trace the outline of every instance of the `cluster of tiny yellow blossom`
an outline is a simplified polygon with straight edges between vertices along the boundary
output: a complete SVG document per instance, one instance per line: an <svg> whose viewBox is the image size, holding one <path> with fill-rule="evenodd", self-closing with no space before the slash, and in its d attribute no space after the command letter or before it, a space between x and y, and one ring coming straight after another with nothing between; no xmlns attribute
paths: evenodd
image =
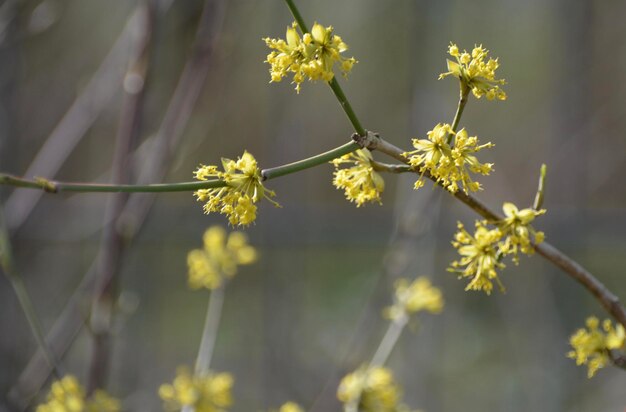
<svg viewBox="0 0 626 412"><path fill-rule="evenodd" d="M355 202L358 208L366 202L376 202L381 203L380 196L384 189L384 181L381 175L375 171L372 165L373 158L369 150L364 148L340 157L331 161L334 165L336 169L334 173L333 185L339 189L343 189L346 197L350 202ZM351 167L339 169L340 165L344 165L350 163Z"/></svg>
<svg viewBox="0 0 626 412"><path fill-rule="evenodd" d="M503 205L503 210L505 217L499 224L499 228L506 237L504 242L500 247L501 253L508 255L512 255L512 259L515 264L519 263L518 252L528 255L534 254L534 250L533 243L538 244L542 243L545 237L544 233L540 231L536 231L530 224L536 217L545 213L545 209L536 210L529 208L520 211L513 203L505 202Z"/></svg>
<svg viewBox="0 0 626 412"><path fill-rule="evenodd" d="M223 172L219 171L216 165L202 165L194 172L194 177L201 181L206 181L212 178L221 180L225 183L224 187L196 190L195 195L199 201L206 202L203 208L205 213L217 212L227 215L231 225L248 225L256 219L256 203L265 198L278 207L280 205L269 198L275 196L274 192L265 188L262 183L262 177L255 158L245 150L243 155L236 160L222 158Z"/></svg>
<svg viewBox="0 0 626 412"><path fill-rule="evenodd" d="M280 39L264 38L266 45L273 51L268 54L266 62L270 64L271 82L279 82L285 77L292 73L297 92L299 93L301 84L306 78L311 81L322 80L328 82L334 78L333 70L335 63L338 63L344 76L348 74L356 62L354 58L347 58L340 55L349 48L338 35L334 35L332 26L325 27L317 23L313 25L310 33L306 33L301 37L297 30L297 25L295 21L286 31L286 40Z"/></svg>
<svg viewBox="0 0 626 412"><path fill-rule="evenodd" d="M409 412L409 409L404 405L400 403L401 394L401 390L398 384L396 383L392 373L389 369L382 367L362 367L356 371L347 375L342 379L338 388L337 397L344 405L344 411L375 412Z"/></svg>
<svg viewBox="0 0 626 412"><path fill-rule="evenodd" d="M422 311L427 311L435 314L440 312L443 309L444 303L441 290L433 286L428 278L423 277L419 277L409 284L408 280L403 278L398 280L395 285L394 304L384 310L385 317L393 321L397 322L405 320L412 314Z"/></svg>
<svg viewBox="0 0 626 412"><path fill-rule="evenodd" d="M460 80L462 89L471 90L475 97L479 98L485 95L488 100L506 100L506 94L499 86L505 84L505 80L495 78L495 71L499 66L498 59L488 58L489 51L480 46L475 46L470 55L466 50L460 51L456 44L451 43L448 49L448 53L457 61L447 60L447 65L448 71L439 75L440 79L450 76L456 77Z"/></svg>
<svg viewBox="0 0 626 412"><path fill-rule="evenodd" d="M224 412L233 404L232 395L233 377L228 373L209 373L203 376L191 375L188 368L179 368L177 375L172 384L165 384L160 386L159 391L159 395L164 402L164 407L166 411L179 411L185 407L190 407L194 408L195 412Z"/></svg>
<svg viewBox="0 0 626 412"><path fill-rule="evenodd" d="M482 149L493 147L493 143L479 145L477 136L469 137L467 132L464 128L458 132L454 132L449 124L437 124L434 129L427 133L427 139L412 139L415 150L403 154L408 157L409 164L417 171L421 173L420 177L415 183L414 189L418 189L424 185L424 174L427 172L449 191L455 194L459 189L459 181L465 193L469 191L477 191L481 189L481 185L470 178L470 172L487 176L493 169L493 163L480 163L474 154ZM451 137L454 137L454 142L451 146Z"/></svg>
<svg viewBox="0 0 626 412"><path fill-rule="evenodd" d="M226 231L221 226L213 226L206 230L203 237L204 249L196 249L189 252L187 257L188 269L188 284L193 289L205 288L212 290L220 287L226 279L232 278L236 273L239 265L248 265L257 260L257 250L247 243L247 236L242 232L234 231L227 235Z"/></svg>
<svg viewBox="0 0 626 412"><path fill-rule="evenodd" d="M597 370L606 366L610 362L609 351L622 349L626 349L626 335L624 327L620 324L613 326L611 320L607 319L602 322L602 331L600 328L600 321L595 317L589 317L586 321L587 329L581 328L570 338L570 343L574 350L569 352L567 356L575 360L577 365L588 365L588 378L593 377Z"/></svg>
<svg viewBox="0 0 626 412"><path fill-rule="evenodd" d="M304 409L299 405L293 402L287 402L280 407L277 412L304 412Z"/></svg>
<svg viewBox="0 0 626 412"><path fill-rule="evenodd" d="M86 397L85 391L76 378L72 375L68 375L59 380L54 382L47 397L46 403L37 406L36 412L117 412L121 410L119 401L112 397L102 390L95 391L90 397Z"/></svg>
<svg viewBox="0 0 626 412"><path fill-rule="evenodd" d="M497 270L505 268L505 264L501 261L504 257L510 255L515 264L519 261L518 252L530 255L534 253L533 243L538 244L544 241L544 232L535 231L530 225L534 218L545 213L545 210L524 209L519 211L514 204L506 202L503 207L506 218L496 222L489 222L496 227L492 229L487 228L488 221L476 221L474 235L470 234L460 222L452 244L461 256L460 260L452 261L449 271L458 273L460 277L472 278L465 290L482 290L489 295L492 290L494 281L504 290L503 286L498 277Z"/></svg>

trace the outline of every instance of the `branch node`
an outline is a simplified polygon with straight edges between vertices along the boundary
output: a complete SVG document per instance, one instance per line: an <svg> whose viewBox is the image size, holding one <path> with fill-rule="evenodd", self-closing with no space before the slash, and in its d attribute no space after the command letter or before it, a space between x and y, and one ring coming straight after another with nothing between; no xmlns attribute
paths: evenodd
<svg viewBox="0 0 626 412"><path fill-rule="evenodd" d="M362 136L357 133L353 133L351 137L355 142L361 146L361 148L366 148L370 150L374 150L377 148L379 140L380 140L379 133L374 132L367 130L365 136Z"/></svg>
<svg viewBox="0 0 626 412"><path fill-rule="evenodd" d="M58 189L57 185L53 182L45 178L41 177L35 177L34 179L36 183L40 185L42 189L46 192L53 193L57 193Z"/></svg>

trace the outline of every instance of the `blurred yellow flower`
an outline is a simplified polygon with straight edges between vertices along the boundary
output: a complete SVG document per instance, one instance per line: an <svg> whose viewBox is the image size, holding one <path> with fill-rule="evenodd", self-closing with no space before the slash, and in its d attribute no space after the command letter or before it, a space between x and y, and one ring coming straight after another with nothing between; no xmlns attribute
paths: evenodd
<svg viewBox="0 0 626 412"><path fill-rule="evenodd" d="M293 402L288 402L284 404L283 404L278 411L279 412L304 412L304 409L297 404Z"/></svg>
<svg viewBox="0 0 626 412"><path fill-rule="evenodd" d="M394 321L399 321L406 318L411 314L424 310L433 313L439 313L443 309L444 303L441 290L433 286L428 278L420 277L410 283L407 279L400 279L396 282L395 287L394 304L384 310L384 316Z"/></svg>
<svg viewBox="0 0 626 412"><path fill-rule="evenodd" d="M336 169L334 173L333 185L339 189L343 189L346 197L350 202L355 202L358 208L366 202L376 202L381 203L380 195L384 189L384 181L381 175L374 170L372 164L373 158L369 150L364 148L340 157L331 161L334 165ZM345 164L352 164L353 166L341 169L338 167Z"/></svg>
<svg viewBox="0 0 626 412"><path fill-rule="evenodd" d="M247 243L247 236L242 232L234 231L227 235L226 231L221 226L213 226L206 230L203 237L204 248L190 251L187 258L189 272L188 277L189 286L193 289L204 287L212 290L221 286L226 278L231 278L236 274L238 266L252 264L257 258L257 250Z"/></svg>
<svg viewBox="0 0 626 412"><path fill-rule="evenodd" d="M452 243L462 258L453 262L448 270L459 274L459 277L468 277L473 278L467 286L465 290L482 290L489 295L493 288L492 280L495 280L503 291L504 289L497 275L496 269L501 269L506 266L501 262L498 255L499 249L498 243L502 236L502 232L497 228L492 230L486 229L485 222L477 221L474 236L470 235L465 229L462 223L457 223L458 230Z"/></svg>
<svg viewBox="0 0 626 412"><path fill-rule="evenodd" d="M194 177L201 181L206 181L212 178L223 180L227 185L223 187L197 190L194 194L199 201L206 202L203 208L205 213L217 212L227 215L231 225L248 225L256 219L256 203L265 198L278 207L278 203L269 198L276 196L273 191L266 189L262 183L262 177L255 158L245 150L243 155L235 161L230 159L222 158L222 165L225 172L220 172L216 166L210 165L202 165L194 172Z"/></svg>
<svg viewBox="0 0 626 412"><path fill-rule="evenodd" d="M366 412L394 412L398 409L401 391L389 369L381 367L362 367L356 371L347 375L342 379L338 388L337 397L344 405L344 410L352 410Z"/></svg>
<svg viewBox="0 0 626 412"><path fill-rule="evenodd" d="M66 375L65 377L52 383L50 391L47 397L46 403L37 406L36 412L116 412L120 411L120 405L119 401L111 397L105 392L101 390L96 390L91 397L87 398L84 390L75 377L71 375Z"/></svg>
<svg viewBox="0 0 626 412"><path fill-rule="evenodd" d="M469 137L465 129L455 133L449 124L437 124L434 129L428 132L427 139L413 139L412 143L416 150L404 153L408 157L409 163L416 171L421 172L421 176L415 183L415 189L422 187L424 174L427 170L443 187L453 193L458 191L460 182L464 192L481 190L479 182L474 182L470 176L470 172L487 175L492 171L493 163L480 163L474 154L482 149L493 147L492 143L478 145L478 137ZM454 137L453 145L449 145L450 136Z"/></svg>
<svg viewBox="0 0 626 412"><path fill-rule="evenodd" d="M588 365L588 378L593 377L597 370L604 367L610 362L609 354L609 350L626 349L626 335L624 327L620 324L613 326L610 319L603 320L601 331L599 327L599 320L595 317L589 317L586 321L587 329L581 328L570 338L570 343L574 350L569 352L567 356L575 360L577 365Z"/></svg>
<svg viewBox="0 0 626 412"><path fill-rule="evenodd" d="M466 50L460 51L456 44L451 43L447 52L455 58L456 62L448 59L447 64L448 72L440 74L439 79L449 76L458 77L464 90L471 90L475 97L479 98L485 95L488 100L506 100L506 93L498 86L505 84L505 80L495 78L495 71L499 66L498 59L489 58L486 62L489 52L481 46L475 46L470 55Z"/></svg>
<svg viewBox="0 0 626 412"><path fill-rule="evenodd" d="M159 387L159 395L164 402L164 408L168 411L179 411L186 406L193 407L196 412L224 412L233 404L232 395L233 377L228 373L209 373L203 376L191 375L187 368L181 367L178 371L177 375L172 384L164 384Z"/></svg>
<svg viewBox="0 0 626 412"><path fill-rule="evenodd" d="M513 254L512 261L517 264L519 262L518 251L531 256L534 252L533 241L536 245L542 243L545 238L544 232L536 231L530 224L536 217L545 213L546 209L536 210L529 208L520 210L512 203L506 201L503 205L503 210L505 217L503 220L498 222L498 226L506 238L500 249L503 254Z"/></svg>
<svg viewBox="0 0 626 412"><path fill-rule="evenodd" d="M299 93L301 84L307 78L311 81L322 80L328 82L334 78L333 70L335 63L338 63L344 76L348 74L356 62L354 58L345 58L340 54L349 49L339 36L333 34L332 26L325 27L317 23L313 25L310 33L306 33L301 37L297 30L298 25L294 22L286 31L286 40L267 38L263 39L268 47L273 50L268 54L266 62L271 65L270 72L271 82L279 82L285 77L292 73L297 92Z"/></svg>

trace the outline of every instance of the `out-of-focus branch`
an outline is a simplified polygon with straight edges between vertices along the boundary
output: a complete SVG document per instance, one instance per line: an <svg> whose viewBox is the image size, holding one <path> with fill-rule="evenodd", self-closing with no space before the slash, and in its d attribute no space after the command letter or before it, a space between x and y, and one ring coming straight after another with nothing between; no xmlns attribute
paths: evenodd
<svg viewBox="0 0 626 412"><path fill-rule="evenodd" d="M0 266L5 276L11 284L17 297L31 330L40 350L44 355L45 360L56 376L59 378L62 374L57 358L50 348L45 339L43 329L35 310L32 300L20 275L15 266L11 244L8 231L5 224L3 207L0 204Z"/></svg>
<svg viewBox="0 0 626 412"><path fill-rule="evenodd" d="M117 193L109 196L104 215L104 224L99 253L96 265L96 288L93 298L90 322L90 331L92 335L92 350L87 389L88 393L105 386L108 375L111 356L111 335L114 313L114 306L118 293L117 288L124 238L117 225L117 221L127 200L127 193ZM145 0L137 7L140 17L137 24L138 37L135 46L123 84L124 96L112 163L111 184L124 184L130 182L130 152L140 133L140 126L143 108L145 86L148 73L152 37L155 13L155 1Z"/></svg>
<svg viewBox="0 0 626 412"><path fill-rule="evenodd" d="M147 158L140 165L139 181L159 181L165 176L182 135L204 83L211 64L213 51L221 30L226 4L224 0L206 0L203 13L198 26L194 48L181 75L174 94L155 139L155 143ZM88 310L85 305L85 299L93 293L95 281L95 262L86 274L49 333L48 338L54 352L59 356L66 352L84 324ZM42 352L38 350L20 376L16 384L9 392L8 397L21 410L25 409L30 400L44 383L50 372L42 356ZM141 227L155 198L149 195L134 194L126 203L122 214L117 222L125 236L127 246Z"/></svg>
<svg viewBox="0 0 626 412"><path fill-rule="evenodd" d="M133 31L141 17L137 9L129 18L124 28L118 37L113 46L82 92L73 103L39 150L25 173L25 176L54 176L94 122L105 107L113 98L118 91L118 86L124 77L125 65L129 57L129 44L133 35ZM6 201L6 216L8 229L13 231L18 229L26 220L43 194L36 191L14 191Z"/></svg>

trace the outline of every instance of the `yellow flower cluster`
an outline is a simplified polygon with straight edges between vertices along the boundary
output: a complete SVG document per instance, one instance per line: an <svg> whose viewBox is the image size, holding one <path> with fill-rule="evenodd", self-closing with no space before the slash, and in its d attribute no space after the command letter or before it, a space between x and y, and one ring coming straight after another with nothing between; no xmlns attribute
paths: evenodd
<svg viewBox="0 0 626 412"><path fill-rule="evenodd" d="M168 411L178 411L186 406L194 408L195 412L225 412L228 407L232 405L232 396L231 392L233 384L233 377L228 373L220 373L214 374L210 373L204 376L191 375L187 368L179 368L177 375L172 384L165 384L160 386L159 391L159 396L164 400L164 408Z"/></svg>
<svg viewBox="0 0 626 412"><path fill-rule="evenodd" d="M483 290L489 295L493 288L492 280L495 280L503 290L503 287L497 275L496 269L501 269L506 266L500 262L498 243L502 236L502 232L498 228L491 230L487 229L484 221L477 221L474 236L470 235L465 229L462 223L458 222L458 230L454 237L453 245L461 256L459 260L453 261L449 270L458 273L460 277L471 277L472 279L465 290Z"/></svg>
<svg viewBox="0 0 626 412"><path fill-rule="evenodd" d="M478 145L478 137L469 137L467 131L463 129L455 133L449 124L437 124L434 129L428 132L427 139L413 139L412 143L416 150L404 154L408 159L411 166L422 174L416 182L414 188L418 189L424 185L424 173L427 171L448 190L453 193L458 192L460 181L464 192L481 190L481 185L471 179L469 172L487 175L492 171L493 163L480 163L474 154L482 149L493 147L492 143ZM455 142L451 146L449 141L452 135Z"/></svg>
<svg viewBox="0 0 626 412"><path fill-rule="evenodd" d="M278 411L279 412L304 412L304 409L297 404L293 402L288 402L284 404L283 404Z"/></svg>
<svg viewBox="0 0 626 412"><path fill-rule="evenodd" d="M489 52L481 46L475 46L470 55L466 50L460 51L456 44L451 43L448 49L448 53L455 58L456 62L448 59L447 64L448 72L440 74L439 79L441 79L451 75L460 79L462 89L471 90L475 97L479 98L485 95L488 100L506 100L506 93L498 86L505 84L505 80L495 78L495 71L499 66L498 59L489 58L486 62Z"/></svg>
<svg viewBox="0 0 626 412"><path fill-rule="evenodd" d="M248 244L246 235L242 232L234 231L227 236L226 232L221 226L213 226L206 230L203 237L204 248L190 251L187 258L188 268L188 284L193 289L204 287L211 290L220 287L227 278L231 278L236 274L238 266L252 264L257 258L257 250Z"/></svg>
<svg viewBox="0 0 626 412"><path fill-rule="evenodd" d="M505 243L499 248L503 254L511 254L513 262L517 265L519 261L518 252L528 255L533 255L534 249L530 239L536 244L542 243L545 237L544 233L540 231L535 231L530 224L536 217L545 213L545 209L536 210L529 208L520 211L513 203L505 202L503 205L503 210L505 217L499 224L499 228L506 236Z"/></svg>
<svg viewBox="0 0 626 412"><path fill-rule="evenodd" d="M255 158L245 150L243 155L236 160L222 158L223 172L219 171L216 165L202 165L194 172L194 177L201 181L206 181L212 178L223 180L227 185L219 188L201 189L196 191L195 195L199 201L206 202L203 208L205 213L216 212L227 215L231 225L248 225L256 219L256 203L265 198L278 207L278 203L270 199L276 193L265 188L262 183L262 177Z"/></svg>
<svg viewBox="0 0 626 412"><path fill-rule="evenodd" d="M495 226L493 230L487 227L488 221L476 221L474 235L469 234L462 223L458 222L458 230L452 243L461 256L459 260L452 262L449 271L458 273L460 277L468 277L472 278L465 290L483 290L489 295L494 287L492 281L496 281L502 291L504 288L497 275L497 269L502 269L506 266L501 260L510 254L515 265L519 262L518 252L530 255L534 253L533 243L538 244L544 241L544 232L535 231L530 224L537 216L544 214L545 210L524 209L520 211L514 204L507 202L503 206L505 218L496 222L488 222Z"/></svg>
<svg viewBox="0 0 626 412"><path fill-rule="evenodd" d="M569 358L575 359L577 365L588 365L588 378L593 377L597 370L604 367L610 362L609 351L613 350L626 348L626 335L624 327L620 324L613 326L611 320L607 319L602 322L602 330L600 330L599 321L596 317L589 317L586 321L587 330L583 328L579 329L570 339L570 343L574 350L568 353Z"/></svg>
<svg viewBox="0 0 626 412"><path fill-rule="evenodd" d="M267 38L263 39L268 47L273 50L267 57L266 62L270 64L271 82L279 82L285 77L292 73L297 92L299 93L301 84L307 77L310 81L321 80L328 82L334 78L333 70L335 63L338 63L344 76L348 74L356 62L354 58L345 58L340 54L349 49L339 36L333 34L332 26L325 27L317 23L313 25L310 33L306 33L301 37L297 30L297 25L295 21L286 31L286 40Z"/></svg>
<svg viewBox="0 0 626 412"><path fill-rule="evenodd" d="M398 405L400 397L400 389L396 382L390 370L382 367L363 367L354 372L347 375L342 379L338 388L337 397L344 405L345 410L356 410L364 412L394 412L398 409Z"/></svg>
<svg viewBox="0 0 626 412"><path fill-rule="evenodd" d="M106 392L99 390L95 391L91 397L87 398L84 390L75 377L71 375L67 375L60 380L54 382L51 386L46 403L39 405L36 410L38 412L117 412L121 410L119 401L109 396Z"/></svg>
<svg viewBox="0 0 626 412"><path fill-rule="evenodd" d="M350 202L355 202L358 208L366 202L376 202L381 203L380 196L384 189L384 181L381 175L374 170L372 164L373 158L369 150L364 148L335 159L330 162L334 164L336 169L334 173L333 185L339 189L343 189L346 197ZM354 166L341 169L339 167L343 164L350 164Z"/></svg>
<svg viewBox="0 0 626 412"><path fill-rule="evenodd" d="M428 278L420 277L410 283L407 279L400 279L396 282L395 287L394 304L384 310L385 317L394 321L401 321L407 319L409 315L424 310L433 313L439 313L443 309L444 303L442 296L441 290L433 286Z"/></svg>

